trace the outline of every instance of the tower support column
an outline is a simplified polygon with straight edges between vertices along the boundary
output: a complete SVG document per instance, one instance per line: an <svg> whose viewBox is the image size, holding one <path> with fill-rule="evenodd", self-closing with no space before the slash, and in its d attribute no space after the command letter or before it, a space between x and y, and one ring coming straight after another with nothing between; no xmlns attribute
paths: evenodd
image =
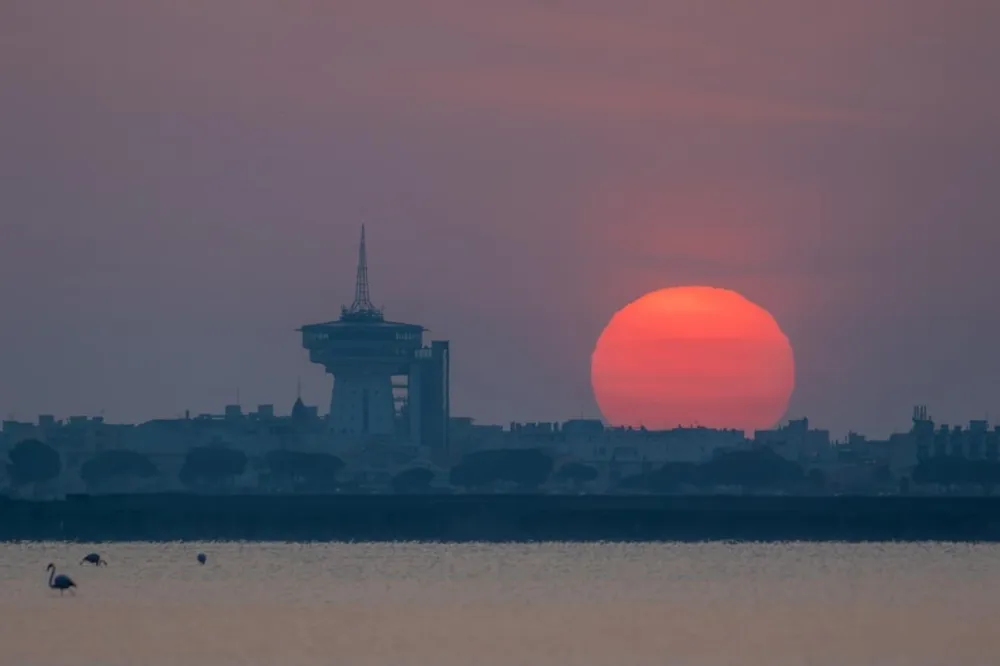
<svg viewBox="0 0 1000 666"><path fill-rule="evenodd" d="M392 435L395 431L395 411L392 390L391 376L387 374L376 374L362 370L338 370L335 375L331 399L329 418L329 428L337 434L364 435Z"/></svg>

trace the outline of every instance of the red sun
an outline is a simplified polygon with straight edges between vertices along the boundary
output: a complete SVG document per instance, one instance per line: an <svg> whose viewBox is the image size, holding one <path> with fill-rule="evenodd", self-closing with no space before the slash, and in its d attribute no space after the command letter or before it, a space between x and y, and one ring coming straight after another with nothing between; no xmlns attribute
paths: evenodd
<svg viewBox="0 0 1000 666"><path fill-rule="evenodd" d="M605 419L613 425L665 429L695 425L748 431L772 427L783 417L794 388L794 359L791 345L771 314L734 291L719 288L691 286L662 289L645 295L616 312L599 337L591 358L591 380L596 400Z"/></svg>

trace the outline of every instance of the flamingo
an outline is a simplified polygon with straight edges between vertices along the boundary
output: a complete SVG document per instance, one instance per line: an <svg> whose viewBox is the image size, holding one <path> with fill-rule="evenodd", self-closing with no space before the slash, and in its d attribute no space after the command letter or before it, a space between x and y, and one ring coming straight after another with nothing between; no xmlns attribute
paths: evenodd
<svg viewBox="0 0 1000 666"><path fill-rule="evenodd" d="M206 562L207 558L205 554L203 553L198 553L197 557L197 561L203 566Z"/></svg>
<svg viewBox="0 0 1000 666"><path fill-rule="evenodd" d="M90 553L83 558L80 562L80 566L86 563L92 564L96 566L107 566L107 562L100 557L98 553Z"/></svg>
<svg viewBox="0 0 1000 666"><path fill-rule="evenodd" d="M71 591L72 595L76 593L71 589L76 587L76 584L67 576L63 574L56 574L55 565L51 563L48 565L46 570L50 572L48 582L49 589L59 589L61 597L67 589Z"/></svg>

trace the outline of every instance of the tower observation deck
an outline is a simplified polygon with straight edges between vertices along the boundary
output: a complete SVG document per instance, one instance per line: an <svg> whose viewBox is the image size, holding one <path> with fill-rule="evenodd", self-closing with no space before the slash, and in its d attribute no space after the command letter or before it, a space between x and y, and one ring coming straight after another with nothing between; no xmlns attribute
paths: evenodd
<svg viewBox="0 0 1000 666"><path fill-rule="evenodd" d="M354 299L351 305L342 307L339 320L301 326L302 342L312 362L322 365L334 378L328 421L330 429L338 434L359 436L372 435L398 437L420 445L447 450L449 410L449 341L433 341L428 348L423 345L424 326L387 321L382 310L372 305L369 289L365 231L362 225Z"/></svg>

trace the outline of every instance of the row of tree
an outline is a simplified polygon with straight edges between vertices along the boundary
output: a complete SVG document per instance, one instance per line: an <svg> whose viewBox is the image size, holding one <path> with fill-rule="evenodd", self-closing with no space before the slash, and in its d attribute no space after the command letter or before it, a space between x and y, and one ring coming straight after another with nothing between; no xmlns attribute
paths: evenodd
<svg viewBox="0 0 1000 666"><path fill-rule="evenodd" d="M724 452L701 464L674 462L617 481L617 488L653 492L675 492L686 487L705 488L725 486L775 490L821 489L826 483L821 470L804 471L802 467L766 448ZM597 479L598 471L593 467L571 461L556 468L554 458L537 449L499 449L470 453L450 470L450 484L470 490L492 489L504 485L524 491L534 490L551 481L576 487ZM273 449L265 454L258 469L262 485L278 492L325 492L341 485L337 478L345 466L343 459L331 454ZM179 473L179 479L189 489L202 491L223 490L245 473L250 462L244 452L216 444L189 449ZM149 457L132 450L107 450L96 455L82 464L79 474L90 492L126 490L137 480L153 479L162 473ZM979 485L988 491L1000 483L1000 461L972 461L951 456L922 460L913 470L912 483L950 486ZM33 439L17 444L8 454L7 472L12 485L19 487L51 481L62 473L61 455L51 446ZM429 489L435 475L430 469L412 468L397 474L390 483L395 492L421 492Z"/></svg>
<svg viewBox="0 0 1000 666"><path fill-rule="evenodd" d="M452 485L473 489L490 487L504 482L523 489L534 489L553 478L554 460L539 450L492 450L470 454L450 471ZM272 449L265 454L259 468L261 483L270 490L293 492L324 492L338 485L338 475L345 465L342 459L331 454ZM161 475L161 471L149 457L136 451L118 449L100 452L82 464L79 474L89 491L126 491L136 480L149 480ZM192 448L187 452L178 479L189 489L204 491L225 489L246 472L250 461L244 452L223 446L211 445ZM61 456L52 446L36 440L25 440L10 450L7 471L12 484L17 487L45 483L59 477L62 472ZM434 478L434 472L423 468L413 468L402 472L392 479L392 488L399 492L419 492L428 489ZM570 462L555 472L555 479L576 485L594 480L598 474L595 468Z"/></svg>
<svg viewBox="0 0 1000 666"><path fill-rule="evenodd" d="M947 487L978 486L986 493L991 493L994 487L1000 484L1000 460L971 460L955 456L939 456L921 460L914 468L911 476L913 483L921 485L935 485Z"/></svg>
<svg viewBox="0 0 1000 666"><path fill-rule="evenodd" d="M800 465L786 459L766 448L721 453L704 463L673 462L619 480L616 485L619 489L652 492L674 492L686 487L706 488L730 486L758 489L797 489L822 487L826 483L821 472L814 470L807 474ZM554 460L539 450L487 450L467 455L450 473L451 485L472 489L485 489L501 484L509 484L521 490L532 490L552 480L576 486L595 480L599 473L594 467L577 463L567 463L554 470Z"/></svg>
<svg viewBox="0 0 1000 666"><path fill-rule="evenodd" d="M619 480L619 488L657 492L672 492L684 486L739 486L757 488L792 488L803 484L822 485L822 479L804 474L802 468L767 449L723 453L704 464L668 463L657 469ZM523 491L534 490L552 480L576 487L596 479L599 473L594 467L577 463L567 463L556 469L554 458L537 449L498 449L467 454L449 473L452 486L475 490L507 485ZM338 475L344 467L344 461L332 454L279 450L273 450L264 455L260 471L262 484L272 490L291 492L324 492L338 485ZM249 462L245 452L223 446L211 445L193 448L187 453L179 474L180 481L189 489L205 491L225 489L246 472ZM146 455L130 450L109 450L97 454L81 466L80 476L90 491L126 490L136 480L151 479L160 475L160 470ZM33 439L17 444L9 454L8 474L14 486L43 483L58 477L62 468L59 452L46 444ZM416 468L399 473L392 481L393 489L399 492L417 492L428 489L434 476L430 470ZM938 465L929 473L918 467L921 482L927 474L950 475L946 478L967 478L971 472L958 470L955 463L950 467Z"/></svg>
<svg viewBox="0 0 1000 666"><path fill-rule="evenodd" d="M335 455L281 450L273 450L264 455L262 472L267 484L274 489L297 491L317 491L335 485L337 473L344 467L344 462ZM212 445L192 448L186 455L178 477L186 487L199 490L217 489L230 485L247 470L249 460L244 452L226 447ZM107 490L126 489L134 480L151 479L161 475L161 471L147 455L131 450L118 449L100 452L81 465L79 474L89 490ZM62 474L62 458L54 448L38 440L25 440L16 445L8 454L7 473L12 485L16 487L49 482Z"/></svg>
<svg viewBox="0 0 1000 666"><path fill-rule="evenodd" d="M816 469L807 474L800 465L784 458L767 447L754 449L722 452L703 463L672 462L650 471L621 479L618 485L623 489L670 493L686 488L739 487L754 490L801 490L810 488L819 489L826 483L822 473Z"/></svg>
<svg viewBox="0 0 1000 666"><path fill-rule="evenodd" d="M819 468L805 472L801 466L785 459L766 448L746 451L735 451L722 454L703 464L683 463L669 463L656 470L622 479L618 487L657 492L672 492L684 487L736 486L764 490L820 490L826 486L825 474ZM901 492L907 492L911 484L924 486L957 487L979 486L986 493L991 493L996 486L1000 486L1000 460L969 459L955 456L942 456L923 459L913 468L910 477L901 479L899 485ZM893 481L889 465L877 465L872 468L870 482L877 486L888 487Z"/></svg>
<svg viewBox="0 0 1000 666"><path fill-rule="evenodd" d="M331 454L285 450L271 450L264 455L260 469L262 483L271 490L289 492L326 492L338 486L338 475L345 465L342 459ZM79 473L88 490L93 492L126 491L137 480L148 480L161 476L161 471L147 455L131 450L118 449L100 452L82 464ZM244 452L223 446L193 447L186 455L178 476L181 482L189 489L207 491L225 489L248 470L249 460ZM7 473L12 485L18 487L43 484L58 478L63 470L61 456L52 446L36 440L25 440L16 445L8 454ZM391 484L395 492L420 492L428 490L435 476L432 471L419 467L406 470L393 477Z"/></svg>
<svg viewBox="0 0 1000 666"><path fill-rule="evenodd" d="M494 487L498 484L507 484L522 490L533 490L549 481L554 480L576 486L595 480L598 476L598 470L590 466L573 462L567 463L556 469L554 458L537 449L498 449L475 452L464 456L458 464L450 470L450 485L470 489L482 489Z"/></svg>
<svg viewBox="0 0 1000 666"><path fill-rule="evenodd" d="M724 486L733 486L762 489L794 489L806 486L821 487L825 480L817 470L807 474L802 467L765 448L720 453L705 463L674 462L619 480L616 485L619 489L654 492L673 492L685 487L706 488ZM472 489L482 489L507 483L521 490L532 490L552 480L575 486L595 480L599 474L595 468L578 463L567 463L555 469L554 460L539 450L487 450L467 455L450 473L451 485Z"/></svg>

